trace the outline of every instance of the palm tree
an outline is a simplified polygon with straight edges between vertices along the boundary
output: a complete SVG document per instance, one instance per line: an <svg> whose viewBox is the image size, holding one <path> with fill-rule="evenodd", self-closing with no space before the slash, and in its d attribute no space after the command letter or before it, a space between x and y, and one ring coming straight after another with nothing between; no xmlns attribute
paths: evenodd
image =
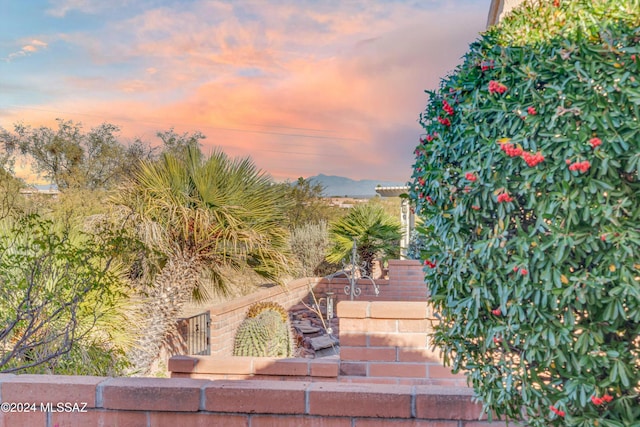
<svg viewBox="0 0 640 427"><path fill-rule="evenodd" d="M186 147L186 155L166 154L157 162L143 162L139 171L117 196L116 202L128 207L132 213L142 241L157 255L155 264L157 271L146 293L150 316L148 334L131 356L132 362L140 372L146 371L157 356L164 340L173 328L183 306L190 298L203 299L215 291L227 292L229 271L251 270L269 281L280 283L289 270L288 234L283 226L287 202L283 195L282 186L274 185L268 176L256 168L250 159L231 159L220 150L215 150L208 159L195 147ZM152 261L154 257L146 257L146 263Z"/></svg>
<svg viewBox="0 0 640 427"><path fill-rule="evenodd" d="M366 275L371 275L372 263L374 259L381 256L388 257L398 257L400 252L399 241L402 235L400 223L384 211L382 206L367 204L362 204L352 208L346 216L332 223L329 229L329 237L332 245L327 256L327 261L336 263L348 257L352 250L355 238L358 256L365 266Z"/></svg>

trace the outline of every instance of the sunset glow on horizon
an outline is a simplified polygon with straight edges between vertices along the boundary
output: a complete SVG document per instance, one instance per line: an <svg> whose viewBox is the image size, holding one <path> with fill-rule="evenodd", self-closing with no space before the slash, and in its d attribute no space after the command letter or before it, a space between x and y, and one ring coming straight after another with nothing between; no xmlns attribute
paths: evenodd
<svg viewBox="0 0 640 427"><path fill-rule="evenodd" d="M323 174L403 183L410 178L413 152L422 131L417 120L428 99L424 91L438 88L440 79L457 66L468 47L484 29L491 0L349 1L248 0L230 1L178 0L43 0L23 1L0 0L0 127L12 132L14 124L56 126L56 117L82 123L86 131L104 121L119 126L122 141L138 139L159 145L155 133L173 128L179 133L201 131L207 138L202 141L204 153L218 146L231 156L250 156L257 165L278 180Z"/></svg>

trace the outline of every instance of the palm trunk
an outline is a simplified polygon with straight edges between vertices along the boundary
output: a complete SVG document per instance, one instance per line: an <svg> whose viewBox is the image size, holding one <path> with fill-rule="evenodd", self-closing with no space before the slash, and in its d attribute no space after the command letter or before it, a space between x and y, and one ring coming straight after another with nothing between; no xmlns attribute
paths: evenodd
<svg viewBox="0 0 640 427"><path fill-rule="evenodd" d="M164 267L154 280L154 285L147 294L142 309L148 320L143 330L143 334L127 357L131 363L130 373L136 375L148 375L153 363L157 360L168 337L175 332L177 325L177 320L185 303L189 298L197 284L199 273L196 259L182 254L173 254Z"/></svg>

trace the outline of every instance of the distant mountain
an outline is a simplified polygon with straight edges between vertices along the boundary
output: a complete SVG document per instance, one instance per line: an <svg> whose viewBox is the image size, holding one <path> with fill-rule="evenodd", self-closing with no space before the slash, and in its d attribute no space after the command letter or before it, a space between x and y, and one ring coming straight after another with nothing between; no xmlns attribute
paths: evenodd
<svg viewBox="0 0 640 427"><path fill-rule="evenodd" d="M377 195L375 190L376 186L403 186L407 183L400 182L396 182L369 180L353 180L349 178L337 176L331 176L321 174L307 178L311 182L320 184L325 188L324 195L328 197L372 197Z"/></svg>

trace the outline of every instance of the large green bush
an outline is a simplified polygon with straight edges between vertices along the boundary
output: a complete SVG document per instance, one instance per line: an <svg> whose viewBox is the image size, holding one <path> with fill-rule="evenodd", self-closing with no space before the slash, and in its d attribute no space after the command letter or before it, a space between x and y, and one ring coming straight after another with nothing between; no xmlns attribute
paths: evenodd
<svg viewBox="0 0 640 427"><path fill-rule="evenodd" d="M455 370L464 370L486 410L503 417L526 420L528 426L640 426L640 178L640 3L636 0L596 0L528 3L472 44L462 64L434 91L420 120L426 131L417 148L411 194L417 214L424 218L423 232L428 238L422 254L433 303L442 320L433 337Z"/></svg>

